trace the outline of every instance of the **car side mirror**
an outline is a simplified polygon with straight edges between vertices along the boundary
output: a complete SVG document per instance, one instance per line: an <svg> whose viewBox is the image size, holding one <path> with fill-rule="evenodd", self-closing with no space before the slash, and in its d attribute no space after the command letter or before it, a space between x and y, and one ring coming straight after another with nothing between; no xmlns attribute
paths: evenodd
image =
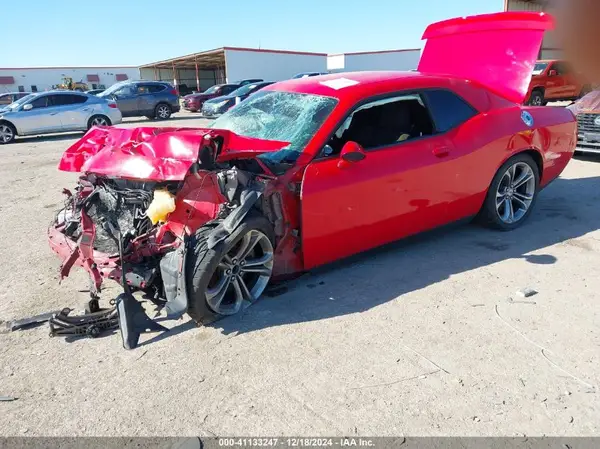
<svg viewBox="0 0 600 449"><path fill-rule="evenodd" d="M347 141L344 145L341 151L340 156L340 160L338 163L338 168L345 168L366 158L365 152L361 145L353 141Z"/></svg>
<svg viewBox="0 0 600 449"><path fill-rule="evenodd" d="M27 104L25 104L22 108L23 111L28 111L32 109L33 109L33 105L29 103Z"/></svg>
<svg viewBox="0 0 600 449"><path fill-rule="evenodd" d="M549 76L557 76L558 74L559 73L555 70L550 70L549 72Z"/></svg>

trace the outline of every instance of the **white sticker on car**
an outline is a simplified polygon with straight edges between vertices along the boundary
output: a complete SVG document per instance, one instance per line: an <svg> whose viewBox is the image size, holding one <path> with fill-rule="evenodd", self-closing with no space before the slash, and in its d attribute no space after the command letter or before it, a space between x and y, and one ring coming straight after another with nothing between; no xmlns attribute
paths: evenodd
<svg viewBox="0 0 600 449"><path fill-rule="evenodd" d="M331 80L321 81L320 84L331 88L337 90L359 84L359 82L357 81L342 77L343 78L338 78Z"/></svg>

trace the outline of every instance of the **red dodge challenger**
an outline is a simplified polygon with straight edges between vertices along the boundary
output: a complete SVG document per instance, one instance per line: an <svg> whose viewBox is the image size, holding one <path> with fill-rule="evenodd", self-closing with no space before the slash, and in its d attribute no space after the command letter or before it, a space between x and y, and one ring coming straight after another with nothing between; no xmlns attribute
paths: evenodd
<svg viewBox="0 0 600 449"><path fill-rule="evenodd" d="M65 190L68 199L49 230L50 247L63 259L62 277L76 264L89 272L93 292L99 292L104 277L122 283L125 292L116 299L116 310L126 349L136 346L140 332L152 328L132 292L141 292L174 318L186 313L199 323L236 313L259 298L270 281L288 278L315 267L442 225L471 217L505 232L523 224L532 212L539 192L561 174L573 155L577 137L575 116L567 109L522 106L543 35L553 25L550 15L527 13L502 13L449 20L431 25L423 35L427 42L417 72L364 72L336 74L290 80L266 87L216 120L211 128L94 128L64 153L58 169L83 173L74 191Z"/></svg>

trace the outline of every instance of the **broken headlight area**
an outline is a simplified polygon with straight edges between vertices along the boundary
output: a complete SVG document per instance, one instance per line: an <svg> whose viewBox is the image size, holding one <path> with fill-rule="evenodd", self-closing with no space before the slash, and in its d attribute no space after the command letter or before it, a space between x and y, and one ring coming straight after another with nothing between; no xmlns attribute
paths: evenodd
<svg viewBox="0 0 600 449"><path fill-rule="evenodd" d="M58 212L49 230L50 247L64 260L60 270L62 278L68 275L73 266L83 267L90 275L92 300L96 301L105 279L113 280L121 284L127 291L112 302L113 309L102 309L111 318L114 311L135 313L138 318L118 317L125 348L135 347L139 334L147 329L166 330L149 323L142 315L143 308L133 305L134 297L126 292L139 292L160 310L164 308L169 318L178 318L187 311L188 303L185 267L189 241L199 228L212 222L214 230L210 236L209 246L214 247L226 238L237 227L252 208L260 208L264 202L258 201L272 178L265 175L257 161L243 161L239 165L252 171L240 169L233 163L213 165L212 171L203 170L203 163L191 168L189 176L178 182L162 182L130 180L93 175L82 176L73 192L65 191L66 198L64 207ZM96 317L86 318L57 316L50 321L54 329L62 329L56 335L62 334L96 336L98 327ZM97 305L88 308L91 313L102 312Z"/></svg>

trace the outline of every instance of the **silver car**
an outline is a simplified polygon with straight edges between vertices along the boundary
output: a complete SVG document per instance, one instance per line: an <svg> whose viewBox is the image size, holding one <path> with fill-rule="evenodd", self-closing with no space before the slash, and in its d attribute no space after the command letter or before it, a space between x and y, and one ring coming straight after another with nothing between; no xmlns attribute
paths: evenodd
<svg viewBox="0 0 600 449"><path fill-rule="evenodd" d="M51 91L49 92L34 93L26 96L0 110L0 144L6 144L12 142L16 136L35 135L60 132L87 130L94 126L107 126L117 124L122 121L122 115L115 102L84 93L67 91Z"/></svg>

